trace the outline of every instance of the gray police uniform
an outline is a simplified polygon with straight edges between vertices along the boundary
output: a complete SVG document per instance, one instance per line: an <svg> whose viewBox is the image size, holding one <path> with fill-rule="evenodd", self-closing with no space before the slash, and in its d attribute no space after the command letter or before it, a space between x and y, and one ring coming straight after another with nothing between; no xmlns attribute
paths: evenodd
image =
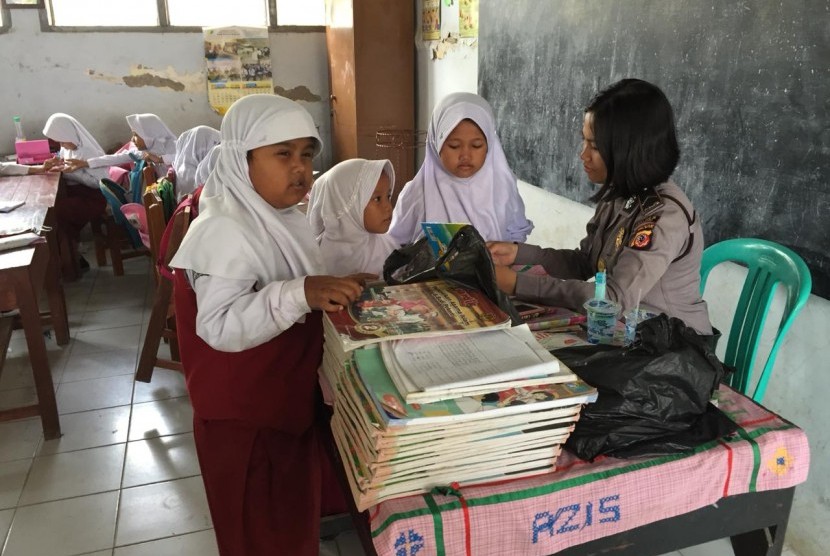
<svg viewBox="0 0 830 556"><path fill-rule="evenodd" d="M550 276L535 276L521 273L517 276L516 294L520 299L581 310L584 302L593 297L594 285L585 281L603 269L607 274L607 296L621 304L623 312L634 306L641 291L641 307L679 318L701 334L713 334L706 304L699 295L701 257L704 244L700 221L690 201L680 188L671 181L655 187L655 193L643 199L635 198L600 202L587 226L587 235L576 250L547 249L520 243L515 264L541 264Z"/></svg>

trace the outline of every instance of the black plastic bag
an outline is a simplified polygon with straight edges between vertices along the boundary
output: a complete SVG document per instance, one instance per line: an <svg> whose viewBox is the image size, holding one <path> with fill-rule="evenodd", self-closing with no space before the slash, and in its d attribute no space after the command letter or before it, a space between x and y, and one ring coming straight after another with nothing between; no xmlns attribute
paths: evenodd
<svg viewBox="0 0 830 556"><path fill-rule="evenodd" d="M472 225L466 225L456 232L443 255L436 259L426 239L422 238L414 243L395 250L386 259L383 270L384 281L389 285L421 282L438 278L480 290L510 316L514 326L522 322L514 306L507 296L497 286L494 266L485 242L477 230Z"/></svg>
<svg viewBox="0 0 830 556"><path fill-rule="evenodd" d="M718 336L701 336L678 319L661 315L640 323L637 329L637 340L630 348L616 348L609 346L583 346L557 350L554 354L585 381L598 389L598 401L585 406L566 446L582 459L592 460L599 455L626 457L669 454L688 451L701 444L729 434L736 429L736 425L709 402L728 369L714 355Z"/></svg>

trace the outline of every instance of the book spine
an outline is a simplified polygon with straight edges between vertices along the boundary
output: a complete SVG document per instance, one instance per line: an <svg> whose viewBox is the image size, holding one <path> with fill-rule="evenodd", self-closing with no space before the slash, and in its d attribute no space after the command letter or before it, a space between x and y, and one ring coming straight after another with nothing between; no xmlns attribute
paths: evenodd
<svg viewBox="0 0 830 556"><path fill-rule="evenodd" d="M554 329L557 328L570 326L586 322L586 315L574 315L574 316L552 319L539 322L533 322L527 323L529 328L533 331Z"/></svg>

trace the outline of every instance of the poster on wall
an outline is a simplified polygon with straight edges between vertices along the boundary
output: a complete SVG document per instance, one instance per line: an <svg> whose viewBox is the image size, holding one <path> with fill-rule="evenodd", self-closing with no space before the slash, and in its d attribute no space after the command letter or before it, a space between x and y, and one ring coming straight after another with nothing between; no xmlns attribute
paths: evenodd
<svg viewBox="0 0 830 556"><path fill-rule="evenodd" d="M459 36L462 38L477 38L478 34L478 26L479 0L459 0Z"/></svg>
<svg viewBox="0 0 830 556"><path fill-rule="evenodd" d="M441 32L440 0L423 0L422 15L422 33L424 41L439 40Z"/></svg>
<svg viewBox="0 0 830 556"><path fill-rule="evenodd" d="M246 95L258 93L273 93L270 47L267 27L213 27L204 29L204 45L207 73L208 99L211 106L217 113L223 115L234 101Z"/></svg>

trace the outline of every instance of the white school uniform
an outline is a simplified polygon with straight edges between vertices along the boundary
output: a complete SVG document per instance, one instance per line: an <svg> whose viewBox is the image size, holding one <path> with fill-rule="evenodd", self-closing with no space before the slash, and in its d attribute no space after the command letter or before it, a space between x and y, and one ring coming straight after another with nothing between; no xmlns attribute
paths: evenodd
<svg viewBox="0 0 830 556"><path fill-rule="evenodd" d="M219 131L208 126L197 126L182 133L176 142L176 155L173 163L173 167L176 173L176 191L178 201L193 192L197 186L196 175L198 166L213 147L219 144L220 138Z"/></svg>
<svg viewBox="0 0 830 556"><path fill-rule="evenodd" d="M59 154L60 158L66 160L73 159L84 160L104 156L104 150L84 126L73 117L62 113L55 113L48 118L43 130L43 134L50 139L57 142L75 144L76 148L72 150L62 147ZM107 168L91 168L83 168L64 174L67 180L95 189L99 188L100 179L108 177Z"/></svg>
<svg viewBox="0 0 830 556"><path fill-rule="evenodd" d="M426 158L414 179L406 184L397 201L389 233L398 243L411 243L423 235L420 224L425 221L469 223L475 226L485 240L524 241L533 228L533 223L526 218L524 205L518 191L517 180L510 168L497 135L492 110L486 100L472 93L454 93L444 98L434 109L427 135ZM446 139L463 119L470 119L478 125L487 139L487 155L483 165L476 174L467 178L459 178L447 171L442 164L439 153Z"/></svg>
<svg viewBox="0 0 830 556"><path fill-rule="evenodd" d="M248 173L247 152L255 148L299 138L312 137L321 145L313 120L306 110L294 101L275 95L250 95L236 101L225 115L221 127L221 142L215 168L209 177L200 200L200 210L171 263L171 267L186 270L196 293L198 306L196 333L212 347L224 351L241 351L264 343L303 319L310 310L304 292L305 276L325 274L321 254L305 216L295 207L275 209L255 191Z"/></svg>
<svg viewBox="0 0 830 556"><path fill-rule="evenodd" d="M0 176L8 176L23 175L27 175L29 170L29 166L19 164L15 163L5 162L0 162Z"/></svg>
<svg viewBox="0 0 830 556"><path fill-rule="evenodd" d="M352 159L341 162L315 180L311 193L308 211L308 217L311 228L320 246L328 273L334 275L345 275L364 272L380 275L386 258L397 245L389 235L368 232L364 226L364 211L382 173L386 173L392 186L395 182L394 170L389 160L374 160Z"/></svg>

